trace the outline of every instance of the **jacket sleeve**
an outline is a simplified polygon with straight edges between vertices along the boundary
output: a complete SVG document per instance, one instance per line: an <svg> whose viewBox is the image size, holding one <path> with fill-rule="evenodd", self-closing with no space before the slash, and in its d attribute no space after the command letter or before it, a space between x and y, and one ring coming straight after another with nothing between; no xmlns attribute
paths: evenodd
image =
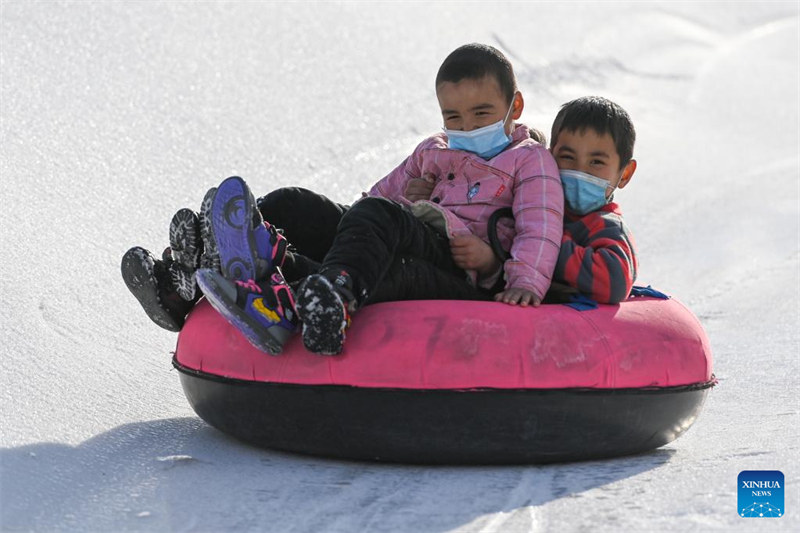
<svg viewBox="0 0 800 533"><path fill-rule="evenodd" d="M397 167L386 176L372 186L368 194L370 196L376 196L400 202L405 198L404 196L406 185L409 179L421 177L421 165L420 152L423 146L422 144Z"/></svg>
<svg viewBox="0 0 800 533"><path fill-rule="evenodd" d="M556 163L550 153L542 147L538 146L531 148L531 156L524 159L516 173L514 195L512 209L515 221L515 234L510 252L511 257L504 265L506 277L506 288L524 288L543 298L549 287L558 256L563 229L563 191Z"/></svg>
<svg viewBox="0 0 800 533"><path fill-rule="evenodd" d="M612 213L601 213L594 212L584 217L578 221L567 225L563 236L555 274L555 278L575 288L600 303L616 304L627 298L630 292L636 276L637 263L633 239L621 217Z"/></svg>

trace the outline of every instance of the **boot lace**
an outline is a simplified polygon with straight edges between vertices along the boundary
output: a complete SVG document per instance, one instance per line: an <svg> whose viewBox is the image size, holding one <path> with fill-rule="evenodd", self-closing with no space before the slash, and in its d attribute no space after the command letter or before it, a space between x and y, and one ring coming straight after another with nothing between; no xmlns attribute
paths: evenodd
<svg viewBox="0 0 800 533"><path fill-rule="evenodd" d="M252 292L262 293L261 287L252 279L248 279L247 281L235 280L236 284Z"/></svg>

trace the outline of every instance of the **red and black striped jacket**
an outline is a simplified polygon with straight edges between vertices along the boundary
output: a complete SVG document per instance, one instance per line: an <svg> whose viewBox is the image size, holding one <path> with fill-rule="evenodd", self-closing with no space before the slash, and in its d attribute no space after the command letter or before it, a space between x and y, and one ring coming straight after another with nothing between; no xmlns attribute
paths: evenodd
<svg viewBox="0 0 800 533"><path fill-rule="evenodd" d="M622 214L618 204L611 202L601 208L586 215L576 216L565 209L564 229L559 256L553 279L576 288L582 293L601 303L609 303L614 304L626 299L636 278L637 265L633 237L622 219Z"/></svg>

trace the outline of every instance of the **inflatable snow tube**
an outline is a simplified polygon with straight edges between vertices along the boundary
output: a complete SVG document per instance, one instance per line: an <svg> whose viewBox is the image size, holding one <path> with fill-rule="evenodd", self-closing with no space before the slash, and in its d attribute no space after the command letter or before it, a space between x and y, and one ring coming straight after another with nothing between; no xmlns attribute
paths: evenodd
<svg viewBox="0 0 800 533"><path fill-rule="evenodd" d="M204 421L227 434L260 447L339 458L434 464L514 464L558 462L613 457L655 449L676 439L693 424L714 381L709 341L694 315L676 300L637 296L617 305L602 305L583 311L563 304L523 308L492 302L464 301L411 301L376 304L361 309L348 332L343 355L322 357L305 351L299 334L291 339L280 356L271 356L255 349L203 299L191 313L179 335L173 363L180 373L183 389L193 409Z"/></svg>

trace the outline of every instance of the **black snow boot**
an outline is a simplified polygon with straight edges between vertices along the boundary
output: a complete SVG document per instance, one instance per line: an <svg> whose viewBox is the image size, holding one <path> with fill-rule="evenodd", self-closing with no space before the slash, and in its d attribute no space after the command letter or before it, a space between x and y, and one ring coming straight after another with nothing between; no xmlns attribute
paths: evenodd
<svg viewBox="0 0 800 533"><path fill-rule="evenodd" d="M164 329L171 331L180 331L184 324L186 316L192 308L199 295L199 291L195 291L196 295L192 300L187 300L181 297L172 281L173 275L169 270L176 264L169 258L169 254L165 251L165 260L158 260L146 249L139 247L133 247L124 254L121 263L121 273L127 287L137 299L151 320Z"/></svg>

